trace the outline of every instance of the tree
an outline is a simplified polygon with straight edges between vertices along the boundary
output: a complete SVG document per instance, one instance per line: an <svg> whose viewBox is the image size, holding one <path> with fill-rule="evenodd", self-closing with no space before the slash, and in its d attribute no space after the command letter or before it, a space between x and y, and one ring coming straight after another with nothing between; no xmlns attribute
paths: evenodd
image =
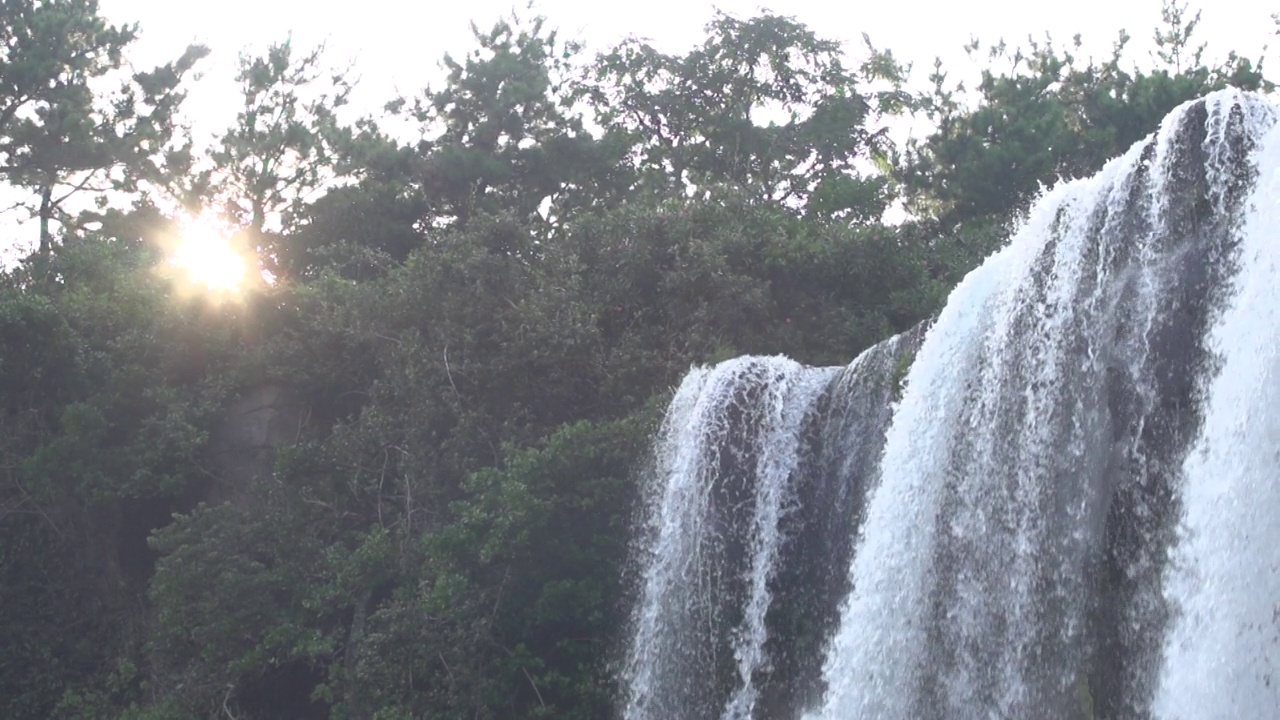
<svg viewBox="0 0 1280 720"><path fill-rule="evenodd" d="M125 66L123 52L136 38L136 26L110 26L98 13L97 0L6 0L0 7L0 172L10 184L30 193L30 199L21 203L40 224L39 255L48 256L54 243L54 223L65 223L72 214L68 201L82 192L134 191L142 181L161 181L169 164L181 171L188 149L171 145L176 133L175 114L185 94L179 89L184 76L208 50L193 45L177 60L152 71L134 73L108 98L97 91Z"/></svg>
<svg viewBox="0 0 1280 720"><path fill-rule="evenodd" d="M580 47L576 43L560 41L554 31L547 31L542 16L526 22L515 16L498 21L488 32L471 26L478 48L459 61L446 54L443 64L448 73L444 87L408 103L402 99L391 106L408 113L420 123L424 138L413 151L421 158L415 177L424 197L432 201L431 225L463 227L477 216L505 212L525 225L538 226L540 234L561 224L572 210L592 203L592 198L607 195L606 183L597 182L608 173L608 160L572 109L569 97L570 69Z"/></svg>
<svg viewBox="0 0 1280 720"><path fill-rule="evenodd" d="M138 695L146 613L142 601L153 561L146 546L147 533L188 507L184 499L205 477L201 455L227 385L218 373L229 368L231 318L190 303L180 303L155 273L156 258L150 246L96 233L65 244L47 258L46 282L33 282L33 267L19 267L0 276L0 485L0 645L0 715L7 717L104 717L104 705L129 702Z"/></svg>
<svg viewBox="0 0 1280 720"><path fill-rule="evenodd" d="M620 423L574 423L559 429L538 448L510 449L502 467L476 471L464 482L464 496L452 505L450 521L420 538L414 571L420 578L415 591L395 593L368 617L365 641L356 656L353 696L367 707L379 707L391 717L478 718L599 718L609 716L614 692L605 669L621 623L619 567L626 557L625 529L634 508L633 476L652 425L651 418L640 416Z"/></svg>
<svg viewBox="0 0 1280 720"><path fill-rule="evenodd" d="M1166 27L1155 31L1162 65L1150 70L1127 68L1124 51L1130 37L1122 31L1109 58L1103 62L1082 61L1075 55L1082 43L1078 35L1067 50L1055 46L1051 39L1029 42L1028 50L1011 49L1002 42L987 51L991 63L1006 63L1006 70L985 69L977 91L977 104L970 109L960 101L964 87L949 87L940 63L935 65L933 94L923 104L937 131L924 140L910 144L898 162L898 175L906 189L912 211L939 220L945 230L972 223L1000 225L1027 206L1041 188L1062 179L1086 176L1157 128L1159 122L1177 105L1229 84L1246 89L1270 88L1258 64L1232 53L1219 65L1202 65L1203 46L1193 46L1193 33L1198 17L1184 22L1186 5L1166 0L1162 16ZM975 54L981 45L975 40L966 50Z"/></svg>
<svg viewBox="0 0 1280 720"><path fill-rule="evenodd" d="M1187 19L1187 2L1179 3L1175 0L1164 0L1161 10L1162 26L1155 29L1153 36L1158 49L1156 55L1165 66L1172 68L1176 74L1182 74L1184 59L1188 61L1188 68L1201 66L1205 45L1192 46L1192 39L1194 32L1200 21L1201 11L1196 11L1194 17Z"/></svg>
<svg viewBox="0 0 1280 720"><path fill-rule="evenodd" d="M685 56L667 55L634 38L598 58L579 93L596 109L598 123L625 148L624 158L631 164L642 192L664 196L706 193L721 183L744 190L763 201L786 203L816 215L866 221L878 218L888 202L887 188L879 178L866 176L856 165L885 151L884 129L871 126L877 113L900 110L907 97L897 89L903 73L891 55L868 46L871 55L855 72L844 68L839 43L823 39L790 18L766 13L745 22L719 12L707 27L708 39ZM885 91L870 91L872 82L887 82Z"/></svg>
<svg viewBox="0 0 1280 720"><path fill-rule="evenodd" d="M337 181L337 148L346 134L335 113L347 103L353 85L342 72L327 73L321 68L322 47L297 56L291 40L271 45L262 56L241 54L237 79L241 85L242 107L235 124L225 132L211 154L213 167L205 172L202 183L221 206L224 216L244 233L245 241L255 249L264 267L277 276L287 275L293 268L287 239L298 229L306 207L325 186Z"/></svg>

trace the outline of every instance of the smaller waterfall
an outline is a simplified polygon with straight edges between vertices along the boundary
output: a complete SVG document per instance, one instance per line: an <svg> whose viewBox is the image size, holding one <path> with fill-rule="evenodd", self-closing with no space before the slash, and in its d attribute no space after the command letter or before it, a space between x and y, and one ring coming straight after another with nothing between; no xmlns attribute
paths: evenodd
<svg viewBox="0 0 1280 720"><path fill-rule="evenodd" d="M785 358L746 357L691 371L678 390L665 418L651 471L646 525L639 546L641 593L624 668L627 693L624 717L628 720L712 719L747 720L769 706L768 717L797 716L799 703L821 697L820 661L823 641L835 623L838 600L847 592L847 576L829 571L848 562L852 547L853 522L863 497L864 475L872 473L896 388L920 332L877 346L845 369L806 367ZM788 638L808 637L806 648L779 642L771 627L801 618L808 628L788 627ZM807 684L792 676L771 684L776 666L807 677ZM823 512L795 513L800 505Z"/></svg>
<svg viewBox="0 0 1280 720"><path fill-rule="evenodd" d="M752 676L760 666L764 639L763 617L769 603L769 584L778 550L778 521L791 502L788 480L797 462L798 427L835 370L808 369L784 358L741 358L687 375L665 420L653 476L657 506L650 510L651 549L645 563L643 594L628 662L631 693L625 715L629 720L717 716L722 707L727 717L741 717L755 700Z"/></svg>

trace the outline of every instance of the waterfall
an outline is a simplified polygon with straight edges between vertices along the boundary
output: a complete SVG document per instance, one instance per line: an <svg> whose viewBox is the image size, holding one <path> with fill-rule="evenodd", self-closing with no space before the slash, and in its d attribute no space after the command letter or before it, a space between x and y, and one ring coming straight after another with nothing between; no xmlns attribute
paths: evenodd
<svg viewBox="0 0 1280 720"><path fill-rule="evenodd" d="M1280 717L1280 541L1280 241L1280 129L1274 129L1259 143L1262 149L1257 158L1259 185L1252 196L1242 232L1240 270L1234 285L1235 296L1208 340L1222 367L1208 388L1204 424L1184 465L1185 486L1182 497L1186 512L1166 592L1181 612L1169 638L1156 703L1156 716L1166 719Z"/></svg>
<svg viewBox="0 0 1280 720"><path fill-rule="evenodd" d="M649 479L646 525L639 546L643 571L625 667L628 694L623 713L626 720L669 720L673 718L751 719L761 708L790 706L800 694L811 701L821 696L821 642L837 621L838 604L847 590L847 576L811 562L815 558L851 558L854 520L863 498L864 477L873 473L896 385L922 335L904 334L867 352L846 368L808 368L783 358L740 358L690 372L675 395L663 423ZM768 628L786 624L790 642L780 644ZM777 667L788 669L781 682L769 682Z"/></svg>
<svg viewBox="0 0 1280 720"><path fill-rule="evenodd" d="M668 415L655 476L659 505L652 510L655 553L644 577L644 598L630 661L636 679L627 718L670 718L697 708L698 715L711 715L723 704L725 717L742 717L754 700L752 675L760 666L764 640L763 615L770 602L769 582L775 572L781 516L793 507L789 478L797 464L800 427L831 372L827 369L807 369L782 358L742 358L687 376ZM727 699L714 690L725 676L741 679Z"/></svg>
<svg viewBox="0 0 1280 720"><path fill-rule="evenodd" d="M931 326L875 346L844 369L805 367L781 358L742 358L690 372L670 406L649 476L647 524L637 543L642 579L623 676L626 720L1061 718L1280 718L1280 446L1280 139L1275 109L1260 96L1227 90L1175 109L1155 134L1090 178L1062 184L1042 195L1008 245L962 281Z"/></svg>

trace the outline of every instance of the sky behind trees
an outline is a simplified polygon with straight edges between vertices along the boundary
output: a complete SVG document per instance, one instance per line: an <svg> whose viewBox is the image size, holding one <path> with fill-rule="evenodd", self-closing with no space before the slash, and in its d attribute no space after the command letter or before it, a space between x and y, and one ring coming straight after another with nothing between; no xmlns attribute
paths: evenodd
<svg viewBox="0 0 1280 720"><path fill-rule="evenodd" d="M444 52L460 55L473 48L470 22L485 28L514 8L522 15L541 14L567 38L581 39L591 52L605 49L630 34L650 39L665 52L683 52L699 40L715 8L740 17L754 16L762 7L793 16L826 37L843 41L850 52L861 51L861 35L866 32L877 47L891 50L901 60L914 63L913 84L923 87L937 55L954 77L976 74L986 61L970 62L962 47L974 36L988 44L1003 38L1012 46L1025 45L1028 34L1040 39L1048 30L1060 44L1081 33L1086 54L1106 58L1121 28L1133 36L1129 58L1145 58L1154 46L1150 36L1160 20L1160 1L1072 0L1068 2L897 0L890 2L832 3L825 0L794 0L771 4L753 0L652 0L634 3L597 3L584 0L539 0L530 12L517 0L472 0L468 2L403 3L396 0L364 0L358 3L308 3L297 0L225 0L209 3L170 3L153 0L102 0L102 13L112 21L141 23L141 39L130 51L135 64L156 64L177 56L192 40L206 43L214 52L201 66L206 78L195 86L187 110L198 127L214 133L229 124L237 110L233 77L237 53L246 48L257 51L290 35L303 48L326 42L328 60L337 66L350 62L360 82L354 97L356 108L371 112L397 93L413 94L428 84L439 85L444 75L438 64ZM1208 47L1208 63L1232 50L1256 60L1276 31L1269 14L1277 9L1257 0L1225 0L1190 4L1203 12L1197 35ZM1274 46L1265 54L1280 62Z"/></svg>
<svg viewBox="0 0 1280 720"><path fill-rule="evenodd" d="M185 83L189 96L179 114L194 130L197 147L203 149L234 122L241 103L235 79L239 53L261 53L271 44L291 37L301 52L324 43L323 66L345 71L357 81L345 116L378 115L383 104L398 96L416 97L427 85L438 89L445 81L440 59L447 53L460 57L475 48L470 24L485 28L514 11L524 18L542 14L562 38L582 41L589 57L632 35L647 39L664 52L683 53L699 41L716 8L744 19L768 6L756 0L664 0L612 5L573 0L540 0L527 9L521 0L474 0L470 2L405 4L392 0L370 0L349 4L313 4L290 0L224 0L214 3L166 3L155 0L100 0L101 14L111 22L140 24L140 39L129 47L129 59L136 70L171 62L195 41L207 45L212 53L196 66L201 79ZM862 34L913 67L909 85L926 91L935 56L941 58L949 78L975 85L980 69L994 67L984 53L968 59L963 46L976 37L985 48L1003 38L1011 47L1026 47L1028 35L1042 40L1047 31L1061 47L1079 32L1084 42L1082 57L1106 58L1122 28L1132 36L1125 58L1140 64L1152 57L1154 28L1160 23L1161 1L1077 0L1059 3L995 1L901 0L840 5L820 0L790 0L775 10L792 16L826 38L842 41L854 64L865 56ZM1195 39L1209 48L1203 61L1212 66L1233 51L1251 59L1266 57L1268 66L1280 62L1271 5L1253 0L1225 0L1213 3L1188 3L1188 12L1202 12ZM922 137L932 131L924 117L887 117L892 139L901 146L909 136ZM23 245L0 246L0 265L9 265L24 253ZM395 122L386 122L383 129L402 136ZM3 224L11 228L17 219L9 216ZM0 189L0 199L12 194Z"/></svg>

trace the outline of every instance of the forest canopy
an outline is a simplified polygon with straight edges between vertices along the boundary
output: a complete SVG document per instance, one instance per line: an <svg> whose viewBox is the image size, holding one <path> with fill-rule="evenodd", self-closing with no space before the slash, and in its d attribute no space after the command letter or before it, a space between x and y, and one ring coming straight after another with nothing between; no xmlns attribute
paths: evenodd
<svg viewBox="0 0 1280 720"><path fill-rule="evenodd" d="M1211 65L1195 34L1198 13L1171 0L1156 23L1157 59L1130 57L1125 34L1103 61L1078 57L1080 41L970 47L989 62L976 87L962 88L937 64L925 93L911 89L907 69L886 49L844 47L785 15L712 16L697 46L669 54L633 37L595 54L561 38L548 18L508 18L475 30L472 53L443 59L442 86L388 101L382 113L350 118L351 79L319 51L284 41L238 60L238 117L206 148L181 123L181 105L209 49L195 45L165 65L140 71L128 59L140 28L107 22L94 0L8 0L0 5L0 173L17 202L5 215L34 251L0 275L0 713L5 718L610 718L615 710L613 671L631 578L626 570L638 478L664 399L687 368L745 353L786 354L809 364L845 364L864 348L931 317L956 281L999 245L1044 185L1092 173L1146 134L1175 106L1227 85L1271 92L1262 64L1233 52ZM927 120L931 133L895 146L887 128L906 117ZM413 127L409 142L383 128Z"/></svg>

